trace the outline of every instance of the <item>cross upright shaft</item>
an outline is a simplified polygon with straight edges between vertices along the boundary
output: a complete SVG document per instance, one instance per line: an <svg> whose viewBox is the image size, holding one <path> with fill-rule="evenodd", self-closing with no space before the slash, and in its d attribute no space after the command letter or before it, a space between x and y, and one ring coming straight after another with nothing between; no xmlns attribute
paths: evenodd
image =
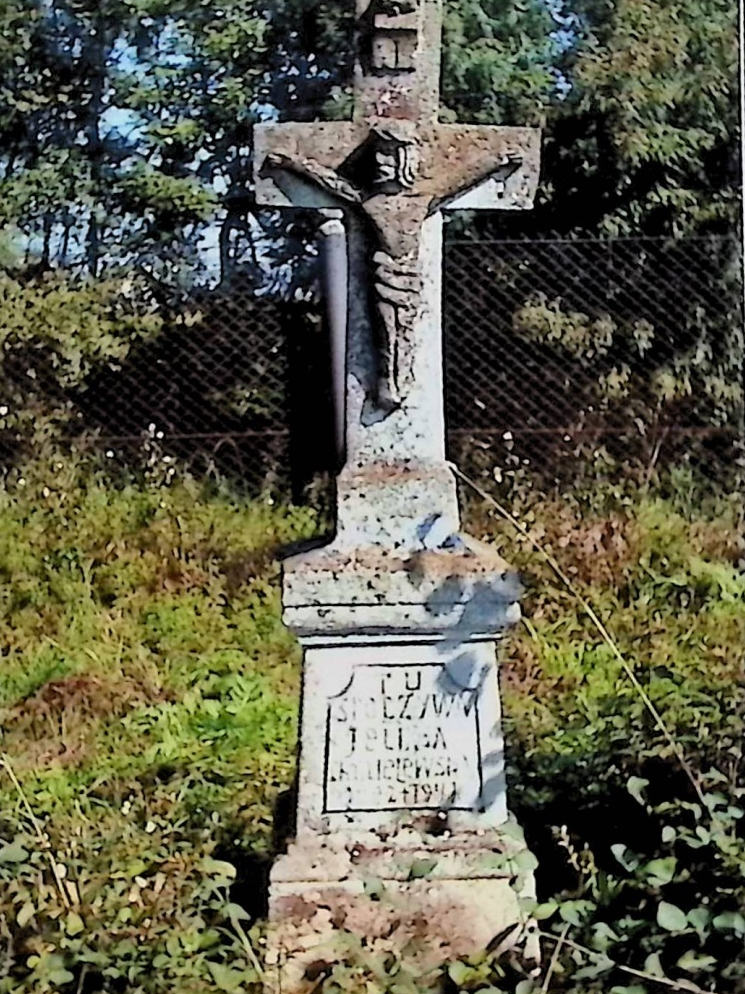
<svg viewBox="0 0 745 994"><path fill-rule="evenodd" d="M356 0L357 24L357 54L355 70L355 118L362 120L379 116L436 123L438 114L441 58L442 0Z"/></svg>
<svg viewBox="0 0 745 994"><path fill-rule="evenodd" d="M441 333L442 211L456 209L525 209L531 206L537 184L540 135L536 129L438 124L442 0L357 0L357 56L355 74L355 108L353 121L303 124L263 124L255 130L256 199L265 205L342 209L346 220L349 266L347 320L346 464L339 478L339 527L337 543L415 547L420 533L412 495L427 490L425 505L455 532L459 526L454 481L445 463ZM359 515L360 502L368 504L367 514ZM427 477L426 488L416 482Z"/></svg>

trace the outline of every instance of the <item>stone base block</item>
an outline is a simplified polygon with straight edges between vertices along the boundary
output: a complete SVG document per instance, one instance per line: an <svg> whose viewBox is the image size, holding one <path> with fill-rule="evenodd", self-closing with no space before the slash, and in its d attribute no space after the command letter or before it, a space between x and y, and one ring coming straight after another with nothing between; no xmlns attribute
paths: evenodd
<svg viewBox="0 0 745 994"><path fill-rule="evenodd" d="M469 638L476 633L498 637L520 619L518 576L492 548L462 533L438 532L439 524L433 523L433 538L446 543L438 548L423 544L429 540L424 534L418 548L400 549L343 546L338 538L325 547L288 558L283 563L283 603L285 624L302 639L387 632L414 636L418 633L438 633L449 638Z"/></svg>
<svg viewBox="0 0 745 994"><path fill-rule="evenodd" d="M334 963L342 960L360 962L358 952L362 950L363 962L382 964L391 953L404 959L408 969L422 977L450 960L496 946L502 949L519 948L526 959L538 960L538 940L529 913L535 892L533 874L536 862L522 839L519 828L510 821L501 832L434 838L408 832L390 838L336 836L296 843L276 863L272 873L269 904L270 927L267 944L266 985L271 994L309 994L317 985L319 976Z"/></svg>

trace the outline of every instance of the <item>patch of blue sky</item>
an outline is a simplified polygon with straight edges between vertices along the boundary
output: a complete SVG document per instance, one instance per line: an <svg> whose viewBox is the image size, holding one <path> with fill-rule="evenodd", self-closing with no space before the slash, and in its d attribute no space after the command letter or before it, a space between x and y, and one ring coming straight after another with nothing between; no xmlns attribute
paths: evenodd
<svg viewBox="0 0 745 994"><path fill-rule="evenodd" d="M196 245L197 254L203 274L203 283L208 286L214 286L219 282L221 275L220 237L221 225L217 219L213 223L206 226L202 231Z"/></svg>
<svg viewBox="0 0 745 994"><path fill-rule="evenodd" d="M547 5L553 19L557 26L549 35L556 48L557 57L567 53L577 43L580 30L580 20L574 12L568 11L563 0L548 0ZM552 72L555 79L556 92L559 99L565 99L571 91L572 87L571 80L557 67L553 67Z"/></svg>
<svg viewBox="0 0 745 994"><path fill-rule="evenodd" d="M111 105L102 114L100 120L101 131L109 139L119 138L134 147L145 141L147 123L141 115L130 109Z"/></svg>

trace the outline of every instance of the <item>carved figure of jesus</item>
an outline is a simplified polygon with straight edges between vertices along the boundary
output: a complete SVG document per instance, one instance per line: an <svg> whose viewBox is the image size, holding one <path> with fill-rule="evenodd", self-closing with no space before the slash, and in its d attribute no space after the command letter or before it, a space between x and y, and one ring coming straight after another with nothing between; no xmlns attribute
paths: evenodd
<svg viewBox="0 0 745 994"><path fill-rule="evenodd" d="M271 178L281 189L289 173L301 181L316 186L339 200L342 206L364 215L371 243L369 247L373 278L371 326L376 340L378 363L377 389L373 402L381 413L386 414L401 406L409 373L406 362L421 289L421 278L417 261L419 217L412 217L413 199L407 198L397 205L396 196L414 188L419 170L419 156L416 141L397 136L395 129L377 128L372 131L368 141L336 171L312 159L292 160L286 156L271 154L266 157L261 174L262 178ZM365 205L382 197L386 200L385 211L367 211Z"/></svg>

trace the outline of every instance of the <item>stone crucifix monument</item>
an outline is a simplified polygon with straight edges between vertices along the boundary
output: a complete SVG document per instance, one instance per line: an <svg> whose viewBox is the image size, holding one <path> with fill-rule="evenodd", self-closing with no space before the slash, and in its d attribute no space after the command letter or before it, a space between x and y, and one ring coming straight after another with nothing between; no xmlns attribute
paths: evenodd
<svg viewBox="0 0 745 994"><path fill-rule="evenodd" d="M420 935L429 962L482 948L499 936L513 943L526 941L526 901L532 893L533 859L507 810L495 644L519 616L517 581L505 562L490 549L460 532L455 479L445 459L441 327L442 211L464 209L529 209L539 180L540 133L534 129L438 124L442 0L358 0L354 119L347 122L260 125L255 136L256 187L259 204L320 209L343 217L348 256L344 465L338 477L337 535L329 545L284 561L283 618L305 648L296 837L276 863L271 876L269 960L278 964L278 990L295 992L313 988L304 971L334 957L334 940L345 930L363 938L370 949L401 947Z"/></svg>

